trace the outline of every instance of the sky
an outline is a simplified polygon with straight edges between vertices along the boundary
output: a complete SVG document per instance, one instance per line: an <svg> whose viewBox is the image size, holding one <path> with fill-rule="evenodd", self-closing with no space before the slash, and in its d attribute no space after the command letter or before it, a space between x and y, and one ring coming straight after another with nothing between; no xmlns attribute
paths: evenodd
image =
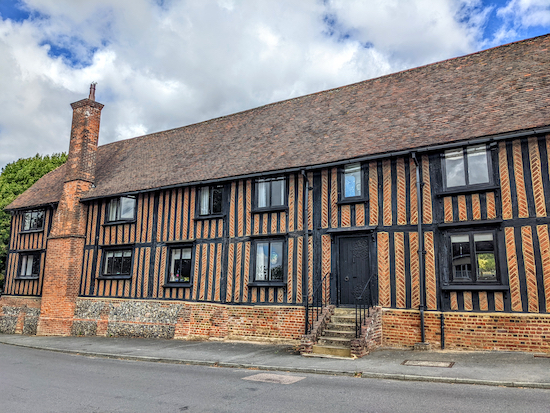
<svg viewBox="0 0 550 413"><path fill-rule="evenodd" d="M203 121L271 103L352 83L478 51L550 32L550 0L125 0L0 0L0 168L20 158L68 151L72 111L69 104L88 97L90 82L97 82L96 100L103 105L99 143L104 144Z"/></svg>

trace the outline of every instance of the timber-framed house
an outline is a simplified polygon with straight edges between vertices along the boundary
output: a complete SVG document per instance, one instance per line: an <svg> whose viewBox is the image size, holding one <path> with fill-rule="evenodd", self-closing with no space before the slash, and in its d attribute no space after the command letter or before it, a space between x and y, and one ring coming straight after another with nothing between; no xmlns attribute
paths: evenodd
<svg viewBox="0 0 550 413"><path fill-rule="evenodd" d="M358 297L370 308L353 344L409 347L421 343L436 347L550 352L550 39L547 35L342 87L276 103L189 126L98 146L101 105L91 96L73 104L73 119L68 162L45 176L6 208L13 214L4 294L0 300L0 328L1 332L47 335L96 335L180 338L204 337L300 340L305 334L305 352L339 308L356 308Z"/></svg>

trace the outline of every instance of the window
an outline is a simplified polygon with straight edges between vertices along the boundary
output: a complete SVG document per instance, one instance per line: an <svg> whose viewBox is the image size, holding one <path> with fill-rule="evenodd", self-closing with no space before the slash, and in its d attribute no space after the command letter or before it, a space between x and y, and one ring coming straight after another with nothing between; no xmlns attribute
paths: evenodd
<svg viewBox="0 0 550 413"><path fill-rule="evenodd" d="M286 187L285 182L286 182L284 177L281 177L273 179L261 179L256 182L256 208L276 208L285 206L286 201L285 196Z"/></svg>
<svg viewBox="0 0 550 413"><path fill-rule="evenodd" d="M35 211L31 211L25 212L23 220L23 231L36 231L43 230L44 222L44 210L39 210Z"/></svg>
<svg viewBox="0 0 550 413"><path fill-rule="evenodd" d="M199 189L199 215L203 216L208 215L218 215L222 213L223 189L222 184L217 186L203 187Z"/></svg>
<svg viewBox="0 0 550 413"><path fill-rule="evenodd" d="M284 242L281 240L279 241L262 241L256 243L256 262L255 281L264 281L283 282L283 246Z"/></svg>
<svg viewBox="0 0 550 413"><path fill-rule="evenodd" d="M136 199L133 197L118 197L120 198L115 198L110 201L108 207L108 222L135 220L135 215Z"/></svg>
<svg viewBox="0 0 550 413"><path fill-rule="evenodd" d="M362 197L363 194L362 189L362 178L361 163L356 163L354 164L349 164L344 167L342 183L343 187L343 198Z"/></svg>
<svg viewBox="0 0 550 413"><path fill-rule="evenodd" d="M31 253L24 253L20 254L18 278L38 278L40 271L41 252L33 252Z"/></svg>
<svg viewBox="0 0 550 413"><path fill-rule="evenodd" d="M170 251L169 273L167 283L191 283L192 253L192 247L173 247Z"/></svg>
<svg viewBox="0 0 550 413"><path fill-rule="evenodd" d="M490 173L489 168L490 164L487 150L485 145L449 150L445 152L444 160L445 182L445 187L450 188L490 183Z"/></svg>
<svg viewBox="0 0 550 413"><path fill-rule="evenodd" d="M108 250L104 252L104 257L103 270L102 275L107 276L131 276L132 258L132 249L125 249L123 250Z"/></svg>
<svg viewBox="0 0 550 413"><path fill-rule="evenodd" d="M451 275L452 277L452 282L458 283L497 282L497 268L495 242L495 237L493 232L471 232L469 233L458 233L450 235L452 267Z"/></svg>

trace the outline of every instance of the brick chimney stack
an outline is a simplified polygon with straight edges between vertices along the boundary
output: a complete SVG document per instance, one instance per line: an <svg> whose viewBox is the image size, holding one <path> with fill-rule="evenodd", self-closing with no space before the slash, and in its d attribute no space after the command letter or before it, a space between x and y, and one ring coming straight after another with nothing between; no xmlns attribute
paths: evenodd
<svg viewBox="0 0 550 413"><path fill-rule="evenodd" d="M65 166L66 172L62 195L53 219L52 227L48 240L42 295L41 310L37 331L37 335L70 335L76 300L78 294L86 231L87 206L80 202L81 197L90 190L94 182L101 112L103 105L95 101L95 83L91 85L89 98L71 104L73 111L73 115L68 160Z"/></svg>

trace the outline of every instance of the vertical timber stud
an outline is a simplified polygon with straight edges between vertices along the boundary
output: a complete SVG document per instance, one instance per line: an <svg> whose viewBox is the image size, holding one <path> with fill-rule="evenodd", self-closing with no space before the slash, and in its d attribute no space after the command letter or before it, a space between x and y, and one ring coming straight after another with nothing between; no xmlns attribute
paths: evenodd
<svg viewBox="0 0 550 413"><path fill-rule="evenodd" d="M71 331L76 300L79 291L86 231L87 206L79 202L81 198L92 186L94 181L101 111L104 105L95 102L95 84L92 84L89 98L71 104L73 111L69 153L65 171L65 179L61 198L54 216L47 248L40 316L37 329L37 335L70 335Z"/></svg>
<svg viewBox="0 0 550 413"><path fill-rule="evenodd" d="M416 153L412 153L412 157L415 163L416 169L417 204L418 218L417 228L419 241L418 245L419 269L419 291L420 289L419 302L421 339L421 343L416 343L415 348L424 349L428 346L425 340L424 311L425 309L425 281L424 258L425 253L424 248L424 237L422 225L424 218L423 212L422 195L423 183L421 175L421 166L419 161L417 158Z"/></svg>

